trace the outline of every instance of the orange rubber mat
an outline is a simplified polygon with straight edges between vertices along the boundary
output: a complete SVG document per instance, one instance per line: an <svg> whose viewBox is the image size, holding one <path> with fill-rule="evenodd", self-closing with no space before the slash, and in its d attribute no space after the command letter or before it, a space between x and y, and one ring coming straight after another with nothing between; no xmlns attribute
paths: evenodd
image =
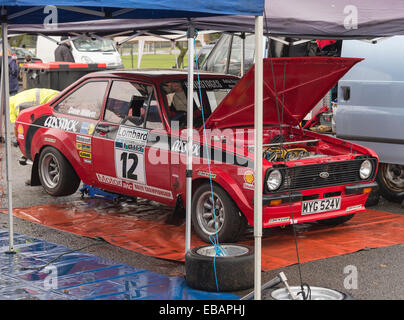
<svg viewBox="0 0 404 320"><path fill-rule="evenodd" d="M57 229L88 237L100 237L112 244L123 248L159 258L180 261L184 261L185 233L185 223L183 218L173 219L171 208L153 202L140 200L138 204L127 204L115 205L105 200L84 200L65 204L38 206L20 209L14 209L14 216L36 223ZM404 243L404 215L390 213L373 210L358 214L348 222L342 225L334 227L321 226L317 224L308 224L296 225L300 262L306 262L351 253L367 248L373 248L389 246ZM284 228L272 228L264 230L264 235L262 241L262 269L266 271L291 265L297 262L292 226ZM251 229L240 242L245 244L254 245ZM200 246L205 244L198 239L196 235L192 235L192 247Z"/></svg>

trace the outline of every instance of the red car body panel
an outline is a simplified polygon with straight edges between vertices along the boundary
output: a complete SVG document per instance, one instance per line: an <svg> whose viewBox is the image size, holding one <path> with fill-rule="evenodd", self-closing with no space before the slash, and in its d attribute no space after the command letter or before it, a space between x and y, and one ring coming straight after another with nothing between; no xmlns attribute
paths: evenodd
<svg viewBox="0 0 404 320"><path fill-rule="evenodd" d="M185 200L186 180L186 155L183 143L186 139L186 129L175 131L170 127L170 119L166 106L167 102L161 90L161 84L166 81L186 80L186 73L177 71L161 71L127 72L115 71L89 74L66 89L54 100L47 104L22 111L16 122L20 149L27 158L38 161L41 150L48 145L56 148L64 155L84 183L116 193L145 198L174 206L179 195ZM361 156L374 159L373 175L366 182L373 182L377 166L377 155L370 149L317 133L306 131L296 126L313 107L327 92L360 59L322 58L283 58L270 60L264 59L264 144L270 144L273 138L282 133L292 142L310 139L317 141L312 145L308 143L298 144L317 156L290 161L271 162L263 159L263 177L270 169L281 165L289 169L355 160ZM213 158L209 167L206 155L207 144L203 143L204 136L195 132L194 138L199 149L193 158L193 172L194 190L202 182L208 181L210 171L213 182L223 188L230 195L251 226L254 218L253 194L254 176L253 129L254 117L253 70L250 70L235 86L206 121L206 129L230 128L241 131L241 135L234 135L224 142L213 129L207 133L208 141L217 141L208 145L209 151L231 157L230 163ZM143 163L141 182L119 177L117 153L118 137L103 133L100 129L104 126L108 127L109 132L128 133L131 128L102 120L111 84L113 80L138 81L152 85L159 105L159 112L165 129L156 130L135 128L138 133L146 131L147 138L142 155ZM362 181L355 180L349 183L297 189L300 196L309 198L315 195L319 201L334 192L341 198L340 209L332 211L302 215L302 201L263 206L263 226L268 227L324 219L363 211L368 194L362 193L347 194L346 185L360 185ZM104 79L109 81L103 100L103 106L100 118L96 120L55 112L54 107L68 95L84 83ZM278 91L278 105L284 107L281 133L274 95ZM235 79L235 77L215 74L201 74L201 79ZM223 153L226 143L236 144L234 148ZM167 163L154 163L157 157L170 159ZM286 192L273 192L269 195L282 196ZM86 144L90 152L78 150ZM273 89L273 75L276 80L277 91ZM272 75L272 65L275 71Z"/></svg>

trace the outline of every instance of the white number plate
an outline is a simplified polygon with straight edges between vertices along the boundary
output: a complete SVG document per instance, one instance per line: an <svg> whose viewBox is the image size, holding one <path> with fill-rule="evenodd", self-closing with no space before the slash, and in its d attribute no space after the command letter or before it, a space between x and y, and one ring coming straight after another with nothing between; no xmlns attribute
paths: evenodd
<svg viewBox="0 0 404 320"><path fill-rule="evenodd" d="M336 197L332 198L328 198L319 200L305 201L302 204L302 215L304 215L318 213L331 211L338 210L341 208L341 197Z"/></svg>

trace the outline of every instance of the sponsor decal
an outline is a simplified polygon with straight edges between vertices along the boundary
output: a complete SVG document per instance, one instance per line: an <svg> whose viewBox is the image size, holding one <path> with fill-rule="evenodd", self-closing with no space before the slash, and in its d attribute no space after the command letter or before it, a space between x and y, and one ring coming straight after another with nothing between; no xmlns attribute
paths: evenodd
<svg viewBox="0 0 404 320"><path fill-rule="evenodd" d="M122 149L130 151L144 153L144 146L137 144L136 144L129 142L129 143L121 141L116 141L115 143L115 147L119 149Z"/></svg>
<svg viewBox="0 0 404 320"><path fill-rule="evenodd" d="M362 208L362 205L358 205L354 206L348 207L347 206L346 211L349 211L358 210Z"/></svg>
<svg viewBox="0 0 404 320"><path fill-rule="evenodd" d="M56 139L52 138L45 137L44 140L46 142L52 143L56 143Z"/></svg>
<svg viewBox="0 0 404 320"><path fill-rule="evenodd" d="M216 178L216 174L209 174L209 172L206 172L200 171L199 170L198 175L214 179Z"/></svg>
<svg viewBox="0 0 404 320"><path fill-rule="evenodd" d="M149 132L148 130L125 126L120 126L118 130L114 146L115 148L115 164L116 176L120 178L133 180L139 183L146 184L145 163L145 159L144 154Z"/></svg>
<svg viewBox="0 0 404 320"><path fill-rule="evenodd" d="M96 116L96 111L92 111L87 109L79 109L72 107L70 107L68 111L68 115L69 114L86 117L91 118L95 118Z"/></svg>
<svg viewBox="0 0 404 320"><path fill-rule="evenodd" d="M25 139L24 134L24 130L22 125L19 125L17 129L17 133L18 139L24 140Z"/></svg>
<svg viewBox="0 0 404 320"><path fill-rule="evenodd" d="M269 220L268 223L272 224L281 223L288 222L290 221L290 217L282 217L280 218L274 218Z"/></svg>
<svg viewBox="0 0 404 320"><path fill-rule="evenodd" d="M80 143L76 143L77 150L83 151L86 152L91 153L91 145L84 144Z"/></svg>
<svg viewBox="0 0 404 320"><path fill-rule="evenodd" d="M93 135L93 134L95 130L95 124L91 123L89 126L88 133L89 135Z"/></svg>
<svg viewBox="0 0 404 320"><path fill-rule="evenodd" d="M118 139L120 139L138 143L145 146L147 141L148 133L148 131L142 129L123 126L120 126L116 137Z"/></svg>
<svg viewBox="0 0 404 320"><path fill-rule="evenodd" d="M77 120L70 119L57 117L53 116L49 116L45 121L44 126L50 128L59 129L64 131L73 132L75 133L79 131L78 130L79 121Z"/></svg>
<svg viewBox="0 0 404 320"><path fill-rule="evenodd" d="M188 148L188 142L183 140L177 140L172 144L171 151L174 152L186 154L187 154ZM200 156L200 145L198 144L193 144L192 152L193 156Z"/></svg>
<svg viewBox="0 0 404 320"><path fill-rule="evenodd" d="M211 89L209 90L218 89L232 89L238 81L235 79L200 79L200 81L194 81L193 83L194 89L198 89L199 87L203 89ZM188 86L188 82L185 82L185 85Z"/></svg>
<svg viewBox="0 0 404 320"><path fill-rule="evenodd" d="M92 139L91 137L78 135L76 137L76 148L79 152L79 155L83 160L86 163L92 164L92 147L91 143Z"/></svg>
<svg viewBox="0 0 404 320"><path fill-rule="evenodd" d="M80 157L83 158L90 159L92 158L92 154L88 152L80 151L79 154Z"/></svg>
<svg viewBox="0 0 404 320"><path fill-rule="evenodd" d="M92 138L87 136L85 136L77 135L76 138L76 142L81 143L89 144L91 145Z"/></svg>
<svg viewBox="0 0 404 320"><path fill-rule="evenodd" d="M244 180L243 187L244 189L253 190L254 190L254 184L255 178L254 173L255 172L247 170L249 171L245 171L243 175Z"/></svg>
<svg viewBox="0 0 404 320"><path fill-rule="evenodd" d="M249 190L254 190L254 185L252 184L243 183L243 188Z"/></svg>
<svg viewBox="0 0 404 320"><path fill-rule="evenodd" d="M95 129L95 125L92 123L83 122L81 126L80 133L85 134L93 135L92 134L94 133Z"/></svg>
<svg viewBox="0 0 404 320"><path fill-rule="evenodd" d="M112 177L96 173L97 180L102 183L111 185L115 186L132 191L140 192L169 199L173 199L172 192L168 190L161 189L154 187L142 184L137 183L132 181L126 181L122 179Z"/></svg>
<svg viewBox="0 0 404 320"><path fill-rule="evenodd" d="M82 123L80 131L80 133L87 134L88 134L90 124L86 122Z"/></svg>

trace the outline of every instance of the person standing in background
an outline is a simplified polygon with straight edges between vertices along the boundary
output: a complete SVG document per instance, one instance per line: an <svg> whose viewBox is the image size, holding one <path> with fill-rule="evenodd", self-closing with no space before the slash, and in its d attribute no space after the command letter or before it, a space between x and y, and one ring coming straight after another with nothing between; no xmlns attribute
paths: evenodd
<svg viewBox="0 0 404 320"><path fill-rule="evenodd" d="M75 62L71 49L71 45L70 40L66 42L62 43L56 48L54 53L55 57L55 61L60 62ZM62 36L60 41L64 41L68 39L68 37L66 36Z"/></svg>
<svg viewBox="0 0 404 320"><path fill-rule="evenodd" d="M10 50L8 52L9 76L9 92L10 96L13 96L17 94L19 90L18 73L19 71L18 66L16 61L17 60L12 57Z"/></svg>

